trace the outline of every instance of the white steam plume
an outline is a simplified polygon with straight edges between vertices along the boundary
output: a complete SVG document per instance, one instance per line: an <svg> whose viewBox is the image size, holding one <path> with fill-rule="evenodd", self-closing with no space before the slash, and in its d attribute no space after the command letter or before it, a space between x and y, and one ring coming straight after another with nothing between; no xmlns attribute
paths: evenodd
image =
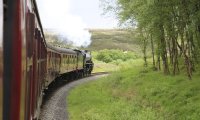
<svg viewBox="0 0 200 120"><path fill-rule="evenodd" d="M63 36L65 36L68 40L72 41L73 45L76 46L88 46L91 42L90 37L91 39L91 35L88 30L84 29L86 28L86 24L83 21L79 16L73 15L70 13L69 8L70 5L69 0L37 0L38 7L42 23L44 28L48 29L52 29L57 32Z"/></svg>

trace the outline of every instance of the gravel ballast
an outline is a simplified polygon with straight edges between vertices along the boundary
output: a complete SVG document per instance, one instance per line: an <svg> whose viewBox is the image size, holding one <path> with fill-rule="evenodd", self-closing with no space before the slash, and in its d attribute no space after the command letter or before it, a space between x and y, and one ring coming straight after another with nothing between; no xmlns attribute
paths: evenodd
<svg viewBox="0 0 200 120"><path fill-rule="evenodd" d="M62 82L58 83L60 84L55 86L58 88L53 88L53 90L50 89L48 95L45 95L44 100L42 105L39 119L42 120L68 120L67 105L66 97L67 97L69 91L76 86L81 84L87 82L94 80L97 80L98 78L106 76L108 74L105 74L101 75L95 75L77 80L67 84L65 82L64 86Z"/></svg>

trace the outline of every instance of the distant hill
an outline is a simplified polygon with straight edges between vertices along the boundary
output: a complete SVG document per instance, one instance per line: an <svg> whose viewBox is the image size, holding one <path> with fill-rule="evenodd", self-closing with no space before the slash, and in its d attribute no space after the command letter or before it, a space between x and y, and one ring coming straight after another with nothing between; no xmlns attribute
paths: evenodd
<svg viewBox="0 0 200 120"><path fill-rule="evenodd" d="M124 30L120 29L91 29L89 30L92 35L91 39L92 41L90 46L88 46L88 49L93 50L111 49L120 49L126 51L133 51L137 53L141 53L141 49L140 46L141 42L135 37L137 33L133 31Z"/></svg>
<svg viewBox="0 0 200 120"><path fill-rule="evenodd" d="M91 37L92 42L91 43L87 48L83 48L81 47L78 49L87 49L93 51L97 50L110 49L118 49L126 51L132 51L136 53L137 54L142 54L141 47L142 42L137 39L137 32L123 29L89 29L89 33L90 32L92 36ZM64 48L69 48L73 47L71 41L70 41L66 38L64 38L60 35L56 33L52 30L46 30L44 31L47 42L55 46L66 47ZM78 48L77 46L76 48Z"/></svg>
<svg viewBox="0 0 200 120"><path fill-rule="evenodd" d="M59 34L55 31L51 29L44 29L44 31L46 42L54 46L57 46L65 48L69 48L73 47L72 44L71 40L70 42L66 37L64 37L60 34Z"/></svg>

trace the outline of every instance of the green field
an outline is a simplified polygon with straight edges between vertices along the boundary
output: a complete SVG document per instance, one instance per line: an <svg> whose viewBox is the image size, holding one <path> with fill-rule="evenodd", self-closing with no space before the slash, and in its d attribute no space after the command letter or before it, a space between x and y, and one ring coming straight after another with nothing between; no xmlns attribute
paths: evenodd
<svg viewBox="0 0 200 120"><path fill-rule="evenodd" d="M195 73L193 80L188 80L185 75L171 76L166 76L159 72L152 71L150 68L143 69L140 59L138 62L133 63L131 68L122 70L115 72L111 75L94 82L87 83L77 87L71 91L68 97L68 106L69 116L70 120L200 120L200 89L199 85L200 79L199 80L200 74Z"/></svg>

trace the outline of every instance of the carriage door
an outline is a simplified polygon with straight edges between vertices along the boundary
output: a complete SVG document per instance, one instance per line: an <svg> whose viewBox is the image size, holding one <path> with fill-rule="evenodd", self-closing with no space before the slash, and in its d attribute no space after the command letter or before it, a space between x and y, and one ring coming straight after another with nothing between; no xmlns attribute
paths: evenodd
<svg viewBox="0 0 200 120"><path fill-rule="evenodd" d="M3 50L2 45L3 47L2 43L3 44L2 40L3 42L3 2L4 1L0 0L0 120L2 120L3 119L2 114L3 110L2 112L3 107L3 103L2 105L3 99L3 94L2 91L3 87L2 83L3 85L2 81L3 83L3 78L2 73L3 75L2 71L3 73L3 53L2 48Z"/></svg>
<svg viewBox="0 0 200 120"><path fill-rule="evenodd" d="M26 32L27 46L27 76L26 87L27 85L26 92L27 92L26 95L27 96L26 99L26 110L28 114L25 116L27 120L29 120L31 116L31 111L32 107L31 106L32 102L33 102L31 97L33 96L29 93L32 93L32 86L31 86L33 82L33 44L34 36L35 22L35 18L34 14L33 14L29 12L27 14L26 28Z"/></svg>
<svg viewBox="0 0 200 120"><path fill-rule="evenodd" d="M40 78L39 73L40 73L39 66L39 61L40 53L39 55L40 49L40 40L39 42L40 36L40 32L38 28L36 28L35 31L35 36L34 43L35 41L34 46L34 56L33 60L34 58L33 67L33 77L34 75L33 79L34 79L33 85L32 100L35 102L33 103L32 104L32 108L33 106L32 110L34 111L32 111L33 113L31 114L36 115L37 106L38 92L38 83Z"/></svg>

